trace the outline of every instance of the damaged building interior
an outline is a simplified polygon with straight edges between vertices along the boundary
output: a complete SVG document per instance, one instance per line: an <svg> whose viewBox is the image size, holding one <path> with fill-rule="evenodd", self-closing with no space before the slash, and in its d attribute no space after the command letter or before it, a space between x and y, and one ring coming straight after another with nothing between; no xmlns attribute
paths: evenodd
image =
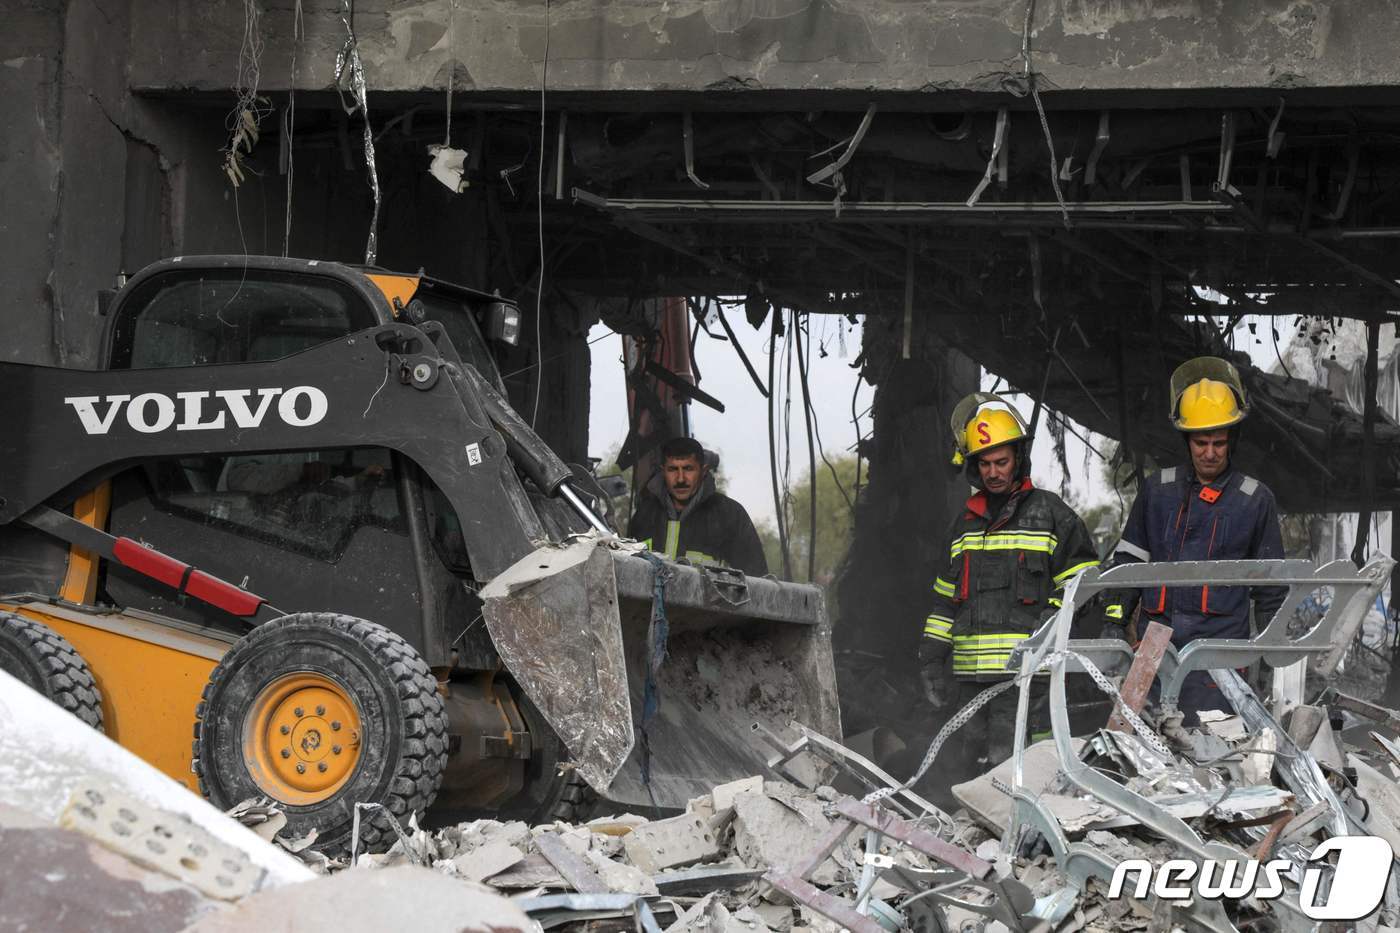
<svg viewBox="0 0 1400 933"><path fill-rule="evenodd" d="M1323 837L1362 835L1400 846L1400 672L1318 695L1361 652L1396 661L1394 618L1381 611L1384 644L1348 648L1378 598L1388 607L1397 521L1380 541L1378 518L1400 509L1400 428L1392 385L1400 360L1400 65L1400 18L1373 0L1271 0L1259 3L991 0L686 0L674 3L269 0L34 2L8 12L0 150L7 363L112 370L123 308L135 308L151 264L176 258L235 287L284 274L279 257L460 285L463 306L516 308L519 337L490 343L504 415L489 388L471 389L518 464L535 433L563 464L590 464L590 331L598 324L631 339L629 434L618 467L648 462L688 405L725 400L729 386L677 375L687 339L748 329L778 342L827 314L862 326L856 371L874 391L849 549L836 579L799 612L787 584L752 579L746 600L774 600L773 630L815 614L830 648L785 635L764 648L797 658L783 687L810 718L788 731L730 718L754 767L720 781L666 784L672 733L630 733L688 687L629 661L565 697L578 704L619 676L626 740L602 782L641 755L624 816L544 808L555 823L380 820L373 854L361 853L361 808L343 803L345 845L325 849L291 803L227 800L219 807L281 848L266 851L182 801L191 835L262 879L230 887L150 859L179 886L149 900L141 929L252 929L316 869L365 912L367 930L395 919L390 886L445 905L422 929L529 928L749 931L1319 929L1296 892L1309 854ZM1139 718L1156 667L1101 728L1144 653L1069 640L1074 609L1105 588L1093 570L1019 657L1052 664L1051 696L1085 699L1099 726L1065 723L963 792L903 785L933 739L915 653L944 534L968 493L946 462L956 443L947 415L962 396L989 387L1020 393L1064 464L1067 432L1113 442L1113 469L1134 482L1183 458L1167 381L1180 362L1202 355L1234 362L1251 404L1231 462L1269 486L1285 516L1360 515L1335 564L1295 542L1274 569L1114 577L1131 585L1290 585L1289 613L1324 585L1332 596L1304 625L1258 620L1255 641L1198 653L1195 670L1256 667L1222 687L1238 714L1189 728ZM1156 892L1108 898L1116 863L1229 856L1290 859L1289 895L1184 902ZM19 790L0 810L0 838L39 831L5 815L16 805L71 831L96 778L62 769L51 791L26 780L25 722L48 721L7 693L0 701L0 777ZM13 845L0 891L0 927L41 920L72 895ZM132 757L95 752L110 798L166 805L177 786ZM1321 346L1350 327L1364 349L1330 385L1288 368L1290 345ZM654 639L658 613L649 566L627 578L619 558L612 617ZM388 343L383 361L343 379L367 390L337 447L380 443L366 417L390 379ZM0 519L41 527L18 505L72 507L77 471L39 496L0 490ZM262 606L361 614L367 597L330 579L315 607L271 591ZM1359 929L1400 926L1400 882L1387 874ZM567 726L522 700L502 739L551 728L576 752ZM115 928L133 893L116 881L112 898L83 905L89 928ZM519 682L581 676L573 659L505 665ZM402 875L406 864L485 884L515 903ZM775 351L743 363L768 402L771 444ZM159 523L124 519L118 478L109 532L145 541ZM667 727L725 740L699 702ZM576 754L580 779L547 791L581 803L595 759ZM682 574L673 585L677 664L689 620ZM201 567L237 584L244 569L212 547ZM183 782L221 801L189 776L189 712L178 714ZM483 587L497 664L532 645L506 646ZM359 862L381 873L352 893L341 869ZM571 485L522 467L531 496ZM381 329L409 324L411 287L386 319ZM445 629L443 656L485 637ZM33 457L32 436L16 431L7 456ZM452 486L423 461L424 496ZM305 372L352 371L349 351ZM49 429L27 409L9 408L30 433ZM76 761L86 738L52 727ZM184 617L171 600L124 604ZM904 755L882 754L883 733L898 732ZM704 576L694 605L726 591ZM427 679L443 666L418 642ZM1166 684L1178 654L1155 654ZM134 393L124 372L98 385ZM51 840L52 860L78 857Z"/></svg>

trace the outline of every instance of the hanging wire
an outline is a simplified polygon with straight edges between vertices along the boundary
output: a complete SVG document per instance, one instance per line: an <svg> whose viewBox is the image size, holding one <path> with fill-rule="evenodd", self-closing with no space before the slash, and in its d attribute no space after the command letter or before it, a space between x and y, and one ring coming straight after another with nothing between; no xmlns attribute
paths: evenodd
<svg viewBox="0 0 1400 933"><path fill-rule="evenodd" d="M811 427L815 435L817 452L828 469L838 491L844 500L849 511L854 514L853 502L842 484L836 469L827 456L820 432L820 421L811 398L809 383L811 342L811 336L809 331L805 364L799 354L800 372L804 403ZM815 489L815 468L813 464L813 488ZM809 314L806 320L810 320Z"/></svg>
<svg viewBox="0 0 1400 933"><path fill-rule="evenodd" d="M445 123L444 148L451 148L452 106L456 64L455 51L455 16L456 0L448 0L448 53L447 57L448 67L445 109Z"/></svg>
<svg viewBox="0 0 1400 933"><path fill-rule="evenodd" d="M768 398L768 429L770 460L770 472L776 521L784 570L784 579L792 580L791 565L782 499L779 488L775 427L777 398L776 362L778 354L777 339L780 326L779 319L780 310L776 306L771 310L772 317L768 353L768 383L770 387Z"/></svg>
<svg viewBox="0 0 1400 933"><path fill-rule="evenodd" d="M223 169L235 191L244 180L245 158L258 142L262 121L273 111L270 102L259 94L261 59L264 47L261 25L261 11L256 0L243 0L244 21L234 86L236 101L225 122L230 141L223 150L225 156Z"/></svg>
<svg viewBox="0 0 1400 933"><path fill-rule="evenodd" d="M809 523L807 549L807 583L815 583L815 561L818 542L817 521L817 490L818 482L813 425L813 415L807 373L809 362L805 358L810 352L810 339L804 344L802 333L804 324L809 320L809 316L793 311L792 324L801 385L809 464Z"/></svg>
<svg viewBox="0 0 1400 933"><path fill-rule="evenodd" d="M354 26L355 13L353 0L342 0L341 18L346 30L347 38L337 57L334 75L336 90L347 117L359 112L364 120L363 140L366 163L373 200L373 210L366 244L365 265L374 266L377 259L377 229L381 200L381 191L377 174L373 133L368 106L367 83ZM348 70L354 106L346 106L342 84Z"/></svg>
<svg viewBox="0 0 1400 933"><path fill-rule="evenodd" d="M285 129L287 159L286 170L286 199L284 222L284 240L282 254L284 258L289 256L290 237L292 225L294 166L295 89L298 77L298 53L304 34L302 0L295 0L293 11L293 30L287 116Z"/></svg>
<svg viewBox="0 0 1400 933"><path fill-rule="evenodd" d="M536 287L535 332L537 358L542 361L544 345L542 330L542 299L546 275L543 215L543 196L546 120L546 94L550 47L550 0L544 0L544 44L539 98L539 145L537 175L537 223L539 268ZM533 430L537 422L543 378L543 366L536 374L533 409L530 423Z"/></svg>
<svg viewBox="0 0 1400 933"><path fill-rule="evenodd" d="M1038 114L1042 130L1044 134L1050 157L1050 179L1056 199L1061 211L1065 228L1069 230L1072 226L1066 203L1059 182L1059 166L1047 117L1038 90L1037 74L1032 67L1031 33L1035 6L1035 0L1027 0L1022 42L1023 73Z"/></svg>

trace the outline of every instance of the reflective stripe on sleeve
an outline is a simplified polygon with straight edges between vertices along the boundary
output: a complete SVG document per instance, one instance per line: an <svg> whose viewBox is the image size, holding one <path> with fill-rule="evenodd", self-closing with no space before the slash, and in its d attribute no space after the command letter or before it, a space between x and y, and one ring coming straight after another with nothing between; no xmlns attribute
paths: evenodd
<svg viewBox="0 0 1400 933"><path fill-rule="evenodd" d="M946 617L933 614L926 619L923 636L947 642L952 640L951 631L953 621Z"/></svg>
<svg viewBox="0 0 1400 933"><path fill-rule="evenodd" d="M940 577L934 581L934 590L936 594L948 598L952 598L955 594L955 588L953 584Z"/></svg>
<svg viewBox="0 0 1400 933"><path fill-rule="evenodd" d="M1105 616L1112 619L1121 620L1123 617L1123 609L1122 605L1110 605L1105 608Z"/></svg>
<svg viewBox="0 0 1400 933"><path fill-rule="evenodd" d="M1076 574L1086 569L1098 566L1099 560L1088 560L1072 566L1053 577L1055 583L1057 588L1061 587L1072 577Z"/></svg>

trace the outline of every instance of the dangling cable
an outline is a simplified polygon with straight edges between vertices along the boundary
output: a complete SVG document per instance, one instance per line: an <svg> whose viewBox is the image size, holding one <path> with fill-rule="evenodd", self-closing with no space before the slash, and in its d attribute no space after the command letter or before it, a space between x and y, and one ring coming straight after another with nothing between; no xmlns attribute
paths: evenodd
<svg viewBox="0 0 1400 933"><path fill-rule="evenodd" d="M304 33L302 0L295 0L293 11L293 28L290 79L289 83L287 117L284 130L287 157L286 162L286 200L284 222L284 241L282 254L284 258L289 256L290 235L292 227L292 216L294 169L295 90L298 75L298 53Z"/></svg>
<svg viewBox="0 0 1400 933"><path fill-rule="evenodd" d="M543 360L542 301L546 274L543 217L543 190L545 155L546 109L546 95L549 52L550 0L544 0L544 44L539 101L539 146L537 176L537 209L538 259L539 267L536 286L535 332L537 359ZM537 374L533 407L530 423L532 430L536 427L544 373L541 365Z"/></svg>
<svg viewBox="0 0 1400 933"><path fill-rule="evenodd" d="M810 339L804 348L802 332L803 323L810 317L799 318L794 311L792 326L795 337L796 354L799 368L809 461L809 527L807 565L807 583L815 583L815 561L818 541L817 522L817 490L818 482L813 425L813 417L807 373L808 363L804 357L810 350Z"/></svg>
<svg viewBox="0 0 1400 933"><path fill-rule="evenodd" d="M784 566L784 579L791 580L791 565L783 513L783 503L779 489L775 430L776 386L775 377L776 373L777 339L780 325L778 319L779 309L774 307L771 312L773 316L770 333L769 347L768 382L771 391L768 396L768 430L770 454L770 473L775 511L775 516Z"/></svg>

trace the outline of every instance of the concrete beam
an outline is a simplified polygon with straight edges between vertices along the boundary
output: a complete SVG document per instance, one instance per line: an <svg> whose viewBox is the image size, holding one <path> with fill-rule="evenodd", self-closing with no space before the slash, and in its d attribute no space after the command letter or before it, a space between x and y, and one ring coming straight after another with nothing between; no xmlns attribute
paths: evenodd
<svg viewBox="0 0 1400 933"><path fill-rule="evenodd" d="M682 0L661 5L647 0L483 3L460 0L361 0L356 6L355 28L372 92L444 89L451 74L459 91L538 92L545 53L545 21L548 8L548 85L557 92L786 90L997 92L1020 77L1025 0L911 3L888 0ZM1037 4L1031 38L1035 69L1044 75L1042 88L1072 90L1183 90L1378 87L1400 84L1400 22L1389 5L1365 0L1270 0L1254 3L1223 3L1218 0L1072 0ZM132 87L149 90L227 90L237 73L245 5L239 0L174 0L162 4L133 4ZM325 1L303 6L304 41L298 57L298 89L323 90L333 86L336 56L348 36L337 2ZM291 76L293 3L263 3L262 90L286 90Z"/></svg>

